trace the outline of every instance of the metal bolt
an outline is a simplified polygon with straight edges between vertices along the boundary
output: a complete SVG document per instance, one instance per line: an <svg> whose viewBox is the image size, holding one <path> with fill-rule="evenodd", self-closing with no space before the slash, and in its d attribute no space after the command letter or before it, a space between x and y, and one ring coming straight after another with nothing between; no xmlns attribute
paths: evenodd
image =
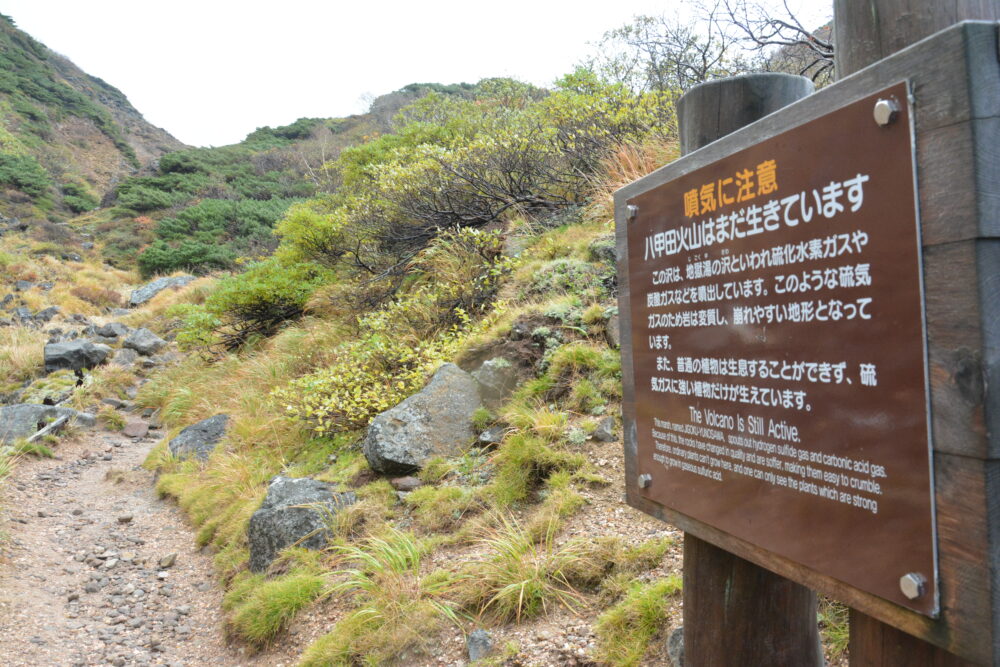
<svg viewBox="0 0 1000 667"><path fill-rule="evenodd" d="M881 126L885 126L895 121L899 112L899 105L894 99L878 99L874 106L873 115L877 124Z"/></svg>
<svg viewBox="0 0 1000 667"><path fill-rule="evenodd" d="M631 222L635 220L638 214L639 208L633 204L628 204L626 211L627 211L626 215L627 221Z"/></svg>
<svg viewBox="0 0 1000 667"><path fill-rule="evenodd" d="M907 573L900 578L900 588L903 594L909 599L914 600L924 595L926 580L920 573Z"/></svg>
<svg viewBox="0 0 1000 667"><path fill-rule="evenodd" d="M652 476L649 474L640 474L637 481L639 488L648 488L651 484L652 480Z"/></svg>

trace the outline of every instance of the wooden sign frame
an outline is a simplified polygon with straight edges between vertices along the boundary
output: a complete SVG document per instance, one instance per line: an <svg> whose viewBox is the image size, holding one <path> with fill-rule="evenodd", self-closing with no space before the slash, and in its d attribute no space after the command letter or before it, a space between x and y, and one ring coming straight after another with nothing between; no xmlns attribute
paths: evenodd
<svg viewBox="0 0 1000 667"><path fill-rule="evenodd" d="M622 335L627 503L673 524L695 536L798 583L839 600L864 613L974 662L1000 663L1000 568L994 562L1000 551L1000 404L1000 270L1000 98L1000 50L997 23L965 22L949 28L626 186L615 194ZM932 619L845 584L647 500L640 491L637 477L634 379L631 344L629 267L626 249L627 201L639 194L905 79L911 82L927 327L940 587L940 616Z"/></svg>

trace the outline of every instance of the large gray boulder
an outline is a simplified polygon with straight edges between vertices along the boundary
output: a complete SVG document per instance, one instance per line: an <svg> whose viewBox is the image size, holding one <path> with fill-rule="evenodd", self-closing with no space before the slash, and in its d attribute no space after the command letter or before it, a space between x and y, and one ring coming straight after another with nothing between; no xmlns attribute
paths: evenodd
<svg viewBox="0 0 1000 667"><path fill-rule="evenodd" d="M518 375L516 367L507 359L500 357L486 361L476 370L472 372L472 376L479 384L481 396L484 404L491 408L498 407L513 391L516 387L518 382Z"/></svg>
<svg viewBox="0 0 1000 667"><path fill-rule="evenodd" d="M79 426L92 427L95 423L95 419L92 415L67 408L36 404L18 404L0 407L0 444L10 444L16 439L29 437L51 422L63 416L69 417L71 422L76 422Z"/></svg>
<svg viewBox="0 0 1000 667"><path fill-rule="evenodd" d="M338 511L357 502L354 492L334 493L330 485L313 479L276 476L269 484L267 494L260 508L251 516L248 526L248 537L250 554L249 565L251 572L263 572L284 548L295 545L310 549L321 549L327 544L329 519Z"/></svg>
<svg viewBox="0 0 1000 667"><path fill-rule="evenodd" d="M478 384L473 377L453 364L448 363L440 367L426 387L373 419L363 443L363 451L371 468L382 474L405 474L420 468L431 458L437 456L458 456L468 448L476 436L471 423L473 414L482 402Z"/></svg>
<svg viewBox="0 0 1000 667"><path fill-rule="evenodd" d="M103 363L112 349L106 345L96 344L87 340L73 340L64 342L46 344L44 348L44 371L48 373L64 369L76 371L92 368Z"/></svg>
<svg viewBox="0 0 1000 667"><path fill-rule="evenodd" d="M173 456L179 459L195 458L202 461L207 460L209 456L225 434L229 418L227 414L219 414L186 427L174 438L168 444L169 450Z"/></svg>
<svg viewBox="0 0 1000 667"><path fill-rule="evenodd" d="M148 301L165 289L173 287L182 287L195 280L195 276L188 275L160 278L150 282L138 288L131 293L128 303L130 307L138 306Z"/></svg>
<svg viewBox="0 0 1000 667"><path fill-rule="evenodd" d="M144 356L149 356L154 354L168 344L167 342L159 337L147 328L140 328L132 331L126 336L122 344L126 348L132 349Z"/></svg>

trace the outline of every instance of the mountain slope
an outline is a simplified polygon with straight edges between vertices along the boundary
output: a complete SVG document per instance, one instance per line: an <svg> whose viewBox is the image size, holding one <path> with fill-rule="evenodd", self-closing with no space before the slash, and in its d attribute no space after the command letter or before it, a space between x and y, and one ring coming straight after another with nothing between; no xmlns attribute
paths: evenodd
<svg viewBox="0 0 1000 667"><path fill-rule="evenodd" d="M183 148L183 144L166 132L149 124L120 91L98 78L88 75L63 56L58 55L16 27L12 19L0 14L0 212L9 217L59 221L73 214L93 209L112 185L167 152Z"/></svg>

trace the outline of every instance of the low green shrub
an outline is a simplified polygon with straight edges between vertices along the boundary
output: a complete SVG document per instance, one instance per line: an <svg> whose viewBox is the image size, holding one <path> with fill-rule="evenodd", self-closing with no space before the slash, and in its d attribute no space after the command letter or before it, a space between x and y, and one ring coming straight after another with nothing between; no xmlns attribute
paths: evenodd
<svg viewBox="0 0 1000 667"><path fill-rule="evenodd" d="M0 184L18 189L36 199L42 197L48 190L51 184L48 172L42 167L34 157L27 155L16 155L5 153L0 153Z"/></svg>

